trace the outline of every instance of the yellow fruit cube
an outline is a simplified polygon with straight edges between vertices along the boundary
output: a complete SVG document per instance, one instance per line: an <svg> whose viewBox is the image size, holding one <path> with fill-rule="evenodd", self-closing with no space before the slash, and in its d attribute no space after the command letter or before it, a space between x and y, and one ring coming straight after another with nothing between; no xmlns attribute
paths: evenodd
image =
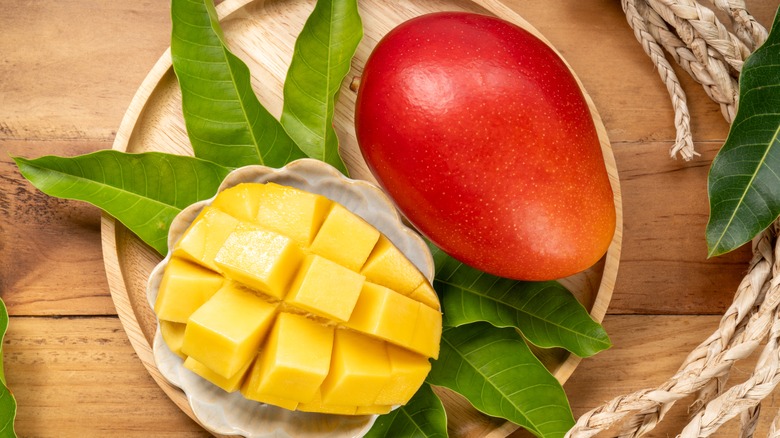
<svg viewBox="0 0 780 438"><path fill-rule="evenodd" d="M373 405L377 397L390 380L390 364L384 342L368 337L347 329L336 330L330 371L321 388L323 403L333 405L349 405L364 406Z"/></svg>
<svg viewBox="0 0 780 438"><path fill-rule="evenodd" d="M423 355L434 359L438 358L440 346L440 342L442 330L442 316L440 311L431 308L425 305L419 304L419 311L413 337L409 344L407 344L407 348Z"/></svg>
<svg viewBox="0 0 780 438"><path fill-rule="evenodd" d="M222 286L224 279L220 274L180 258L172 256L165 268L154 307L156 313L160 319L181 323L185 323L191 314L207 300Z"/></svg>
<svg viewBox="0 0 780 438"><path fill-rule="evenodd" d="M415 327L418 316L420 303L398 293L386 287L367 282L363 286L360 296L349 320L345 325L360 332L369 334L402 346L410 343L414 334Z"/></svg>
<svg viewBox="0 0 780 438"><path fill-rule="evenodd" d="M428 358L411 352L405 349L388 343L387 350L391 366L391 378L387 386L385 386L376 399L375 403L379 405L401 405L406 404L417 391L423 383L431 368Z"/></svg>
<svg viewBox="0 0 780 438"><path fill-rule="evenodd" d="M440 310L440 302L438 296L435 291L431 284L426 280L417 287L409 296L409 297L426 305L436 310Z"/></svg>
<svg viewBox="0 0 780 438"><path fill-rule="evenodd" d="M379 238L380 232L365 221L339 204L334 203L323 223L310 246L311 251L333 261L354 271L359 271L367 259Z"/></svg>
<svg viewBox="0 0 780 438"><path fill-rule="evenodd" d="M230 378L254 358L275 316L276 306L264 300L251 291L230 282L225 285L208 301L192 314L187 324L181 352L191 357L224 378Z"/></svg>
<svg viewBox="0 0 780 438"><path fill-rule="evenodd" d="M183 343L184 335L186 324L182 323L160 320L160 329L162 337L166 344L172 352L185 359L186 357L181 351L181 347Z"/></svg>
<svg viewBox="0 0 780 438"><path fill-rule="evenodd" d="M228 379L216 373L191 357L187 357L184 362L183 366L188 369L226 391L227 392L234 392L239 389L247 370L252 362L249 362L241 369Z"/></svg>
<svg viewBox="0 0 780 438"><path fill-rule="evenodd" d="M314 399L309 402L298 404L297 409L298 411L307 412L313 412L340 415L356 415L357 406L351 405L341 405L327 404L322 401L321 391L317 391Z"/></svg>
<svg viewBox="0 0 780 438"><path fill-rule="evenodd" d="M381 236L361 271L368 281L379 284L394 290L404 295L410 295L422 282L426 280L422 273L403 254L386 236Z"/></svg>
<svg viewBox="0 0 780 438"><path fill-rule="evenodd" d="M370 406L358 406L355 413L357 415L381 415L389 413L392 409L392 405L374 405Z"/></svg>
<svg viewBox="0 0 780 438"><path fill-rule="evenodd" d="M253 230L239 228L229 235L215 257L214 262L226 275L250 287L279 299L283 298L286 293L287 288L303 257L303 253L297 245L290 239L274 232L257 229Z"/></svg>
<svg viewBox="0 0 780 438"><path fill-rule="evenodd" d="M322 317L334 319L338 321L348 321L357 301L365 279L359 274L320 256L311 254L306 256L285 300L288 303Z"/></svg>
<svg viewBox="0 0 780 438"><path fill-rule="evenodd" d="M267 185L254 183L242 183L219 192L211 204L214 207L228 213L238 219L245 222L256 222L260 201Z"/></svg>
<svg viewBox="0 0 780 438"><path fill-rule="evenodd" d="M298 189L273 183L266 183L259 203L260 207L258 211L257 222L264 227L289 237L305 246L309 245L319 229L331 204L330 200L323 196Z"/></svg>
<svg viewBox="0 0 780 438"><path fill-rule="evenodd" d="M273 328L252 369L253 393L285 398L307 403L313 399L329 370L334 333L333 327L328 327L300 315L283 312L279 314Z"/></svg>
<svg viewBox="0 0 780 438"><path fill-rule="evenodd" d="M256 366L255 365L253 365L247 373L245 380L240 389L242 394L245 398L259 402L276 406L290 410L295 410L299 405L297 401L287 398L274 396L267 394L260 393L255 390L257 383L258 374L251 371Z"/></svg>
<svg viewBox="0 0 780 438"><path fill-rule="evenodd" d="M226 239L239 224L238 220L232 216L214 207L206 206L175 245L172 256L182 257L215 271L220 271L214 262L214 258Z"/></svg>

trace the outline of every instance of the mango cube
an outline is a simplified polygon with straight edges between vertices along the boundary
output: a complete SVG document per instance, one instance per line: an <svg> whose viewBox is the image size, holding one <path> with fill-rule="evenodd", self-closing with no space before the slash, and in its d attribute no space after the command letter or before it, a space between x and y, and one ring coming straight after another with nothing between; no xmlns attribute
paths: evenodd
<svg viewBox="0 0 780 438"><path fill-rule="evenodd" d="M355 413L357 415L381 415L389 413L392 409L393 406L389 405L373 405L371 406L358 406Z"/></svg>
<svg viewBox="0 0 780 438"><path fill-rule="evenodd" d="M435 291L431 284L426 280L417 287L409 296L409 297L426 305L436 310L440 310L440 302L438 296Z"/></svg>
<svg viewBox="0 0 780 438"><path fill-rule="evenodd" d="M359 271L364 264L379 238L380 232L362 219L339 204L334 203L323 223L310 246L311 251L354 271Z"/></svg>
<svg viewBox="0 0 780 438"><path fill-rule="evenodd" d="M357 415L357 407L354 405L341 405L325 403L322 400L321 390L317 392L313 400L304 403L300 403L297 407L297 411L308 412L313 412L340 415Z"/></svg>
<svg viewBox="0 0 780 438"><path fill-rule="evenodd" d="M214 207L207 206L199 214L174 247L173 256L187 259L215 271L220 271L214 262L214 258L226 239L239 224L239 221L232 216Z"/></svg>
<svg viewBox="0 0 780 438"><path fill-rule="evenodd" d="M403 348L391 344L387 344L387 351L391 366L391 378L387 385L383 388L375 401L376 405L401 405L406 404L417 391L424 381L431 369L431 365L428 358L411 352Z"/></svg>
<svg viewBox="0 0 780 438"><path fill-rule="evenodd" d="M368 281L390 288L404 295L410 295L422 282L426 281L425 277L403 253L385 236L381 236L361 271Z"/></svg>
<svg viewBox="0 0 780 438"><path fill-rule="evenodd" d="M154 309L159 318L164 320L182 323L186 323L190 315L205 302L222 286L224 279L220 274L180 258L172 257L165 269L155 302Z"/></svg>
<svg viewBox="0 0 780 438"><path fill-rule="evenodd" d="M256 220L261 226L287 236L304 246L309 245L319 229L331 204L330 200L321 195L311 193L295 188L266 182L265 189L260 197L258 214Z"/></svg>
<svg viewBox="0 0 780 438"><path fill-rule="evenodd" d="M289 304L296 306L319 316L340 321L348 321L360 294L364 281L363 276L320 256L309 254L305 259L295 279L285 300Z"/></svg>
<svg viewBox="0 0 780 438"><path fill-rule="evenodd" d="M187 357L181 352L186 324L168 321L164 320L160 320L160 329L162 337L169 349L183 359Z"/></svg>
<svg viewBox="0 0 780 438"><path fill-rule="evenodd" d="M442 330L442 317L441 312L422 304L418 308L419 313L417 318L413 336L409 344L406 345L407 348L420 354L434 359L438 358L440 346L440 342Z"/></svg>
<svg viewBox="0 0 780 438"><path fill-rule="evenodd" d="M333 327L328 327L300 315L285 312L279 314L267 341L263 347L251 372L253 384L250 389L255 393L307 402L313 399L329 370L334 333Z"/></svg>
<svg viewBox="0 0 780 438"><path fill-rule="evenodd" d="M323 404L364 406L373 405L377 397L388 383L391 377L391 369L384 342L368 337L347 329L336 330L330 373L321 386Z"/></svg>
<svg viewBox="0 0 780 438"><path fill-rule="evenodd" d="M226 378L216 373L191 357L187 357L184 362L183 366L219 387L227 392L234 392L239 389L247 369L248 369L252 362L248 362L243 368L230 377Z"/></svg>
<svg viewBox="0 0 780 438"><path fill-rule="evenodd" d="M193 358L217 374L225 378L231 378L249 362L254 358L272 322L276 312L276 306L259 297L253 292L245 289L230 281L224 286L208 301L191 315L187 323L181 352Z"/></svg>
<svg viewBox="0 0 780 438"><path fill-rule="evenodd" d="M259 402L276 406L291 410L295 410L299 405L297 401L284 397L278 397L256 391L259 375L252 371L255 366L253 363L240 389L241 393L245 398Z"/></svg>
<svg viewBox="0 0 780 438"><path fill-rule="evenodd" d="M279 299L283 298L286 293L287 288L303 257L303 253L297 245L290 239L274 232L257 229L236 229L226 239L214 259L215 264L228 276L250 287Z"/></svg>
<svg viewBox="0 0 780 438"><path fill-rule="evenodd" d="M370 282L365 282L354 310L346 326L360 332L372 335L398 345L405 345L410 343L414 335L416 320L418 316L420 303L387 288Z"/></svg>
<svg viewBox="0 0 780 438"><path fill-rule="evenodd" d="M219 209L230 214L230 215L243 222L254 223L256 220L262 195L267 185L262 184L246 183L242 183L235 186L222 190L212 203L211 206Z"/></svg>

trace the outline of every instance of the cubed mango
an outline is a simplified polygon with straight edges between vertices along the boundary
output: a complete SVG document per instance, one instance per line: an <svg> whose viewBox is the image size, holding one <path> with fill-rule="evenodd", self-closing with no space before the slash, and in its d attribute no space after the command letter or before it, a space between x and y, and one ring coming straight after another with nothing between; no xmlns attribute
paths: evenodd
<svg viewBox="0 0 780 438"><path fill-rule="evenodd" d="M336 330L330 371L321 388L323 403L334 405L348 405L364 406L373 405L377 397L390 380L391 369L384 342L347 329Z"/></svg>
<svg viewBox="0 0 780 438"><path fill-rule="evenodd" d="M310 246L311 251L335 262L354 271L359 271L372 251L380 236L380 232L365 221L339 204L334 203Z"/></svg>
<svg viewBox="0 0 780 438"><path fill-rule="evenodd" d="M233 376L254 358L275 316L276 306L263 299L251 291L241 287L233 282L228 282L208 301L192 314L188 320L181 352L186 355L190 356L222 377L229 378Z"/></svg>
<svg viewBox="0 0 780 438"><path fill-rule="evenodd" d="M387 237L381 236L361 271L368 281L379 284L394 290L404 295L410 295L426 279L423 275L414 265Z"/></svg>
<svg viewBox="0 0 780 438"><path fill-rule="evenodd" d="M303 258L303 254L300 248L289 238L271 231L256 229L239 229L232 232L227 238L215 257L214 262L226 275L252 288L281 300L287 292L287 287Z"/></svg>
<svg viewBox="0 0 780 438"><path fill-rule="evenodd" d="M300 308L320 316L338 321L347 321L352 313L365 280L363 276L318 255L310 254L304 260L285 300L289 304Z"/></svg>
<svg viewBox="0 0 780 438"><path fill-rule="evenodd" d="M257 221L261 226L287 236L305 246L309 245L319 229L331 204L330 200L323 196L298 189L273 183L265 183L265 189L260 197Z"/></svg>
<svg viewBox="0 0 780 438"><path fill-rule="evenodd" d="M185 367L227 391L239 389L245 398L294 410L349 415L381 414L409 400L423 382L430 369L429 357L437 357L442 327L439 299L422 273L380 232L339 204L319 195L272 183L246 183L220 192L209 207L205 207L174 247L155 304L165 343L185 360Z"/></svg>
<svg viewBox="0 0 780 438"><path fill-rule="evenodd" d="M305 402L311 402L328 373L330 364L334 333L333 327L327 327L302 315L283 312L277 317L268 339L261 350L252 370L253 393L285 398Z"/></svg>
<svg viewBox="0 0 780 438"><path fill-rule="evenodd" d="M215 271L220 271L214 262L214 258L226 239L239 224L238 219L214 207L208 206L203 209L173 248L173 256L187 259Z"/></svg>
<svg viewBox="0 0 780 438"><path fill-rule="evenodd" d="M178 257L171 257L162 278L155 303L154 310L160 319L174 322L185 323L191 314L211 297L222 285L224 281L224 277L218 273Z"/></svg>

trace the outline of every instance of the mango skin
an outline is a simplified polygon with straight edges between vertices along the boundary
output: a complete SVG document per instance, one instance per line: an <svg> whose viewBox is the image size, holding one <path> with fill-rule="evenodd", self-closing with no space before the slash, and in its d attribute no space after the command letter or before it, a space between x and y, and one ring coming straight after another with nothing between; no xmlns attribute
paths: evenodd
<svg viewBox="0 0 780 438"><path fill-rule="evenodd" d="M586 101L570 70L554 51L524 29L497 18L470 13L444 12L421 16L402 23L386 35L373 50L362 73L355 114L357 141L370 170L410 222L436 245L460 261L493 275L522 280L547 280L565 277L591 267L606 253L614 234L616 219L614 200L597 132Z"/></svg>

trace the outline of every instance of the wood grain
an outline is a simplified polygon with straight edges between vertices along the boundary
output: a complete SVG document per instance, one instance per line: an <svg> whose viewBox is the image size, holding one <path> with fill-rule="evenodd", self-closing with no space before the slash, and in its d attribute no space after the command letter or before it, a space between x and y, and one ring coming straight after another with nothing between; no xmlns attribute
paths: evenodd
<svg viewBox="0 0 780 438"><path fill-rule="evenodd" d="M208 436L173 405L142 367L116 317L102 264L99 210L81 203L50 199L22 180L8 156L72 155L108 148L134 93L169 43L170 22L168 2L118 0L111 2L96 0L6 0L0 18L0 291L13 316L6 346L6 372L19 402L19 436L104 436L111 431L122 436ZM659 384L673 373L689 351L713 331L747 265L749 249L707 261L703 253L703 225L707 220L705 172L728 131L717 106L707 98L700 86L679 71L691 110L696 147L704 155L689 163L666 157L674 137L673 114L663 85L626 24L618 0L502 0L542 32L559 49L577 73L599 109L614 150L622 185L625 217L624 242L617 283L605 325L615 345L612 349L583 362L565 386L576 415L617 395ZM674 436L685 422L686 404L680 402L652 436ZM767 26L779 4L778 0L748 0L749 9ZM778 407L774 398L768 400L764 416L771 416ZM736 380L750 372L750 363L738 365ZM736 436L733 422L718 436ZM759 424L759 437L768 429L769 417Z"/></svg>

